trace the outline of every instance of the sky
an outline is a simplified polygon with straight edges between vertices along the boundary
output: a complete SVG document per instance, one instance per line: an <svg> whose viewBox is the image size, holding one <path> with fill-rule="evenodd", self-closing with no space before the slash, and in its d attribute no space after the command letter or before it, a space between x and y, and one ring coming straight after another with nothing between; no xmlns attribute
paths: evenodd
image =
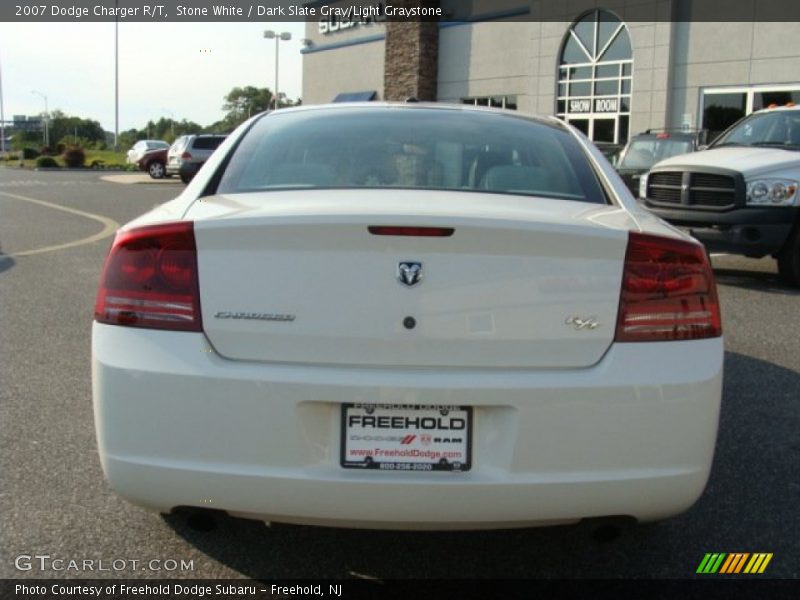
<svg viewBox="0 0 800 600"><path fill-rule="evenodd" d="M263 38L263 30L290 31L292 40L280 42L279 91L294 99L301 97L302 83L301 39L305 36L305 23L119 23L119 131L144 127L147 121L161 117L192 120L204 127L222 118L224 97L235 86L274 87L275 67L275 40ZM106 131L114 131L114 23L16 23L0 22L0 64L5 119L10 121L13 115L38 115L44 111L44 100L32 90L46 94L50 111L58 109L69 115L98 120Z"/></svg>

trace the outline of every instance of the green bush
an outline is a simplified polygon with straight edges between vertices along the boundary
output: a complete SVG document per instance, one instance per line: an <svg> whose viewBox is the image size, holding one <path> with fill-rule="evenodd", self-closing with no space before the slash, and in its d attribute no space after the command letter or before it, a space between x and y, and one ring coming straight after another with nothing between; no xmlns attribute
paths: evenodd
<svg viewBox="0 0 800 600"><path fill-rule="evenodd" d="M57 162L51 157L43 156L36 159L36 168L58 168L59 166Z"/></svg>
<svg viewBox="0 0 800 600"><path fill-rule="evenodd" d="M84 166L86 160L86 156L83 148L76 146L72 146L65 149L62 157L66 166L70 168L80 168Z"/></svg>
<svg viewBox="0 0 800 600"><path fill-rule="evenodd" d="M31 160L35 159L39 157L39 151L33 148L26 147L21 150L24 160Z"/></svg>

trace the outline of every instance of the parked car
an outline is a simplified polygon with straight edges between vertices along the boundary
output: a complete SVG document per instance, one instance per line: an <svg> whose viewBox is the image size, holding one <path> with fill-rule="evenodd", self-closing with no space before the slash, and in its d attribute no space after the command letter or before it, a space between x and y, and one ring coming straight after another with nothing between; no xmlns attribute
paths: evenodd
<svg viewBox="0 0 800 600"><path fill-rule="evenodd" d="M704 152L676 157L657 163L641 183L641 193L647 207L662 218L687 230L706 245L709 251L734 253L756 258L771 256L777 260L780 277L788 284L800 286L800 141L800 107L791 104L784 107L768 108L741 119L718 138Z"/></svg>
<svg viewBox="0 0 800 600"><path fill-rule="evenodd" d="M648 172L656 163L667 158L696 151L701 147L705 140L706 132L693 130L655 130L651 129L632 137L621 153L615 167L625 183L634 195L638 195L641 176Z"/></svg>
<svg viewBox="0 0 800 600"><path fill-rule="evenodd" d="M613 166L617 163L620 154L624 147L623 145L608 142L596 141L594 143L600 151Z"/></svg>
<svg viewBox="0 0 800 600"><path fill-rule="evenodd" d="M162 148L146 152L138 161L137 165L140 170L148 172L151 178L158 179L164 178L166 176L167 148Z"/></svg>
<svg viewBox="0 0 800 600"><path fill-rule="evenodd" d="M128 164L137 164L147 152L158 149L166 149L170 146L166 141L158 140L140 140L133 145L127 153L126 159Z"/></svg>
<svg viewBox="0 0 800 600"><path fill-rule="evenodd" d="M184 183L188 183L197 171L206 161L227 136L219 134L201 134L197 135L187 135L179 137L168 150L168 157L166 171L168 175L178 174ZM195 166L181 169L187 162Z"/></svg>
<svg viewBox="0 0 800 600"><path fill-rule="evenodd" d="M638 206L597 148L562 121L464 105L372 103L295 107L257 116L238 128L209 160L181 196L122 227L107 256L97 296L92 338L93 399L100 459L111 488L130 501L165 513L179 507L209 508L268 521L414 529L506 527L625 515L641 520L660 519L686 510L702 494L712 465L721 398L723 343L714 277L702 245Z"/></svg>
<svg viewBox="0 0 800 600"><path fill-rule="evenodd" d="M189 183L202 166L202 163L198 163L186 161L181 164L178 172L181 179L184 183Z"/></svg>

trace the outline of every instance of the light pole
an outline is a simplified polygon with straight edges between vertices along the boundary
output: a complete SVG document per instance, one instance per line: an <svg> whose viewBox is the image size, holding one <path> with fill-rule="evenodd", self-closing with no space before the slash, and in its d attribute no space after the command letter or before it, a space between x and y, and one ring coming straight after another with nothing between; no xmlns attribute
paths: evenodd
<svg viewBox="0 0 800 600"><path fill-rule="evenodd" d="M170 115L170 129L171 135L174 141L174 118L175 116L173 112L168 109L162 107L163 111Z"/></svg>
<svg viewBox="0 0 800 600"><path fill-rule="evenodd" d="M272 30L266 30L263 34L264 38L269 39L275 39L275 84L273 92L274 98L274 109L277 110L279 106L279 95L278 90L279 76L279 41L287 41L291 40L291 32L283 32L279 34Z"/></svg>
<svg viewBox="0 0 800 600"><path fill-rule="evenodd" d="M43 93L36 90L32 90L32 94L33 93L42 97L44 101L45 108L44 125L44 145L49 147L49 118L48 103L47 96Z"/></svg>
<svg viewBox="0 0 800 600"><path fill-rule="evenodd" d="M0 156L5 156L5 129L3 96L2 81L2 77L1 60L0 63Z"/></svg>
<svg viewBox="0 0 800 600"><path fill-rule="evenodd" d="M118 33L119 17L115 15L115 38L114 42L115 62L115 123L114 146L114 151L119 153L119 54ZM115 0L115 8L118 8L118 2ZM118 16L118 10L114 12Z"/></svg>

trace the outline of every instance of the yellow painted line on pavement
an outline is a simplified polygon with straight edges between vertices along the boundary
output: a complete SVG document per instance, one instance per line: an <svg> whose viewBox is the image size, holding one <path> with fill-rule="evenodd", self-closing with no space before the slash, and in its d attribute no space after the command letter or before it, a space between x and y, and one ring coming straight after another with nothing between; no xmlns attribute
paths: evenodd
<svg viewBox="0 0 800 600"><path fill-rule="evenodd" d="M119 228L119 224L115 221L109 218L99 215L29 197L23 196L2 191L0 191L0 195L14 199L29 202L42 206L76 215L99 222L104 226L101 231L91 236L70 242L38 248L20 252L14 252L12 256L28 256L70 248L95 242L111 235Z"/></svg>

